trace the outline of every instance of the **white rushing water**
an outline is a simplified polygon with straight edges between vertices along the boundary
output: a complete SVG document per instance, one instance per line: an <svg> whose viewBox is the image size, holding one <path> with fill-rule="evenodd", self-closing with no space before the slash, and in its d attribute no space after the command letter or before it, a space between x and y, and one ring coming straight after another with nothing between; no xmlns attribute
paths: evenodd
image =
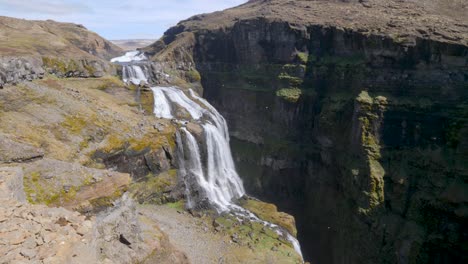
<svg viewBox="0 0 468 264"><path fill-rule="evenodd" d="M141 67L137 65L123 65L123 81L127 83L130 82L136 85L139 85L142 81L146 83L147 79Z"/></svg>
<svg viewBox="0 0 468 264"><path fill-rule="evenodd" d="M139 85L142 81L146 83L148 82L146 75L144 72L143 68L136 63L147 60L147 57L142 52L138 51L129 51L124 55L120 57L114 58L110 62L116 63L122 65L122 73L123 81L127 83L131 82L136 85Z"/></svg>
<svg viewBox="0 0 468 264"><path fill-rule="evenodd" d="M177 118L176 113L178 108L184 109L190 116L193 121L197 121L203 129L203 139L206 155L206 159L202 161L199 148L198 143L195 137L190 131L183 127L182 129L183 134L180 140L185 140L185 144L182 142L178 142L186 147L185 152L184 168L181 174L186 173L182 177L193 177L210 203L220 212L229 210L234 200L242 197L245 193L242 182L236 171L229 144L228 128L225 120L207 101L195 95L193 91L190 92L192 99L181 90L175 87L153 87L154 99L154 113L157 117L170 119ZM198 103L193 99L198 100Z"/></svg>
<svg viewBox="0 0 468 264"><path fill-rule="evenodd" d="M131 62L147 60L147 57L142 52L138 51L130 51L126 53L125 54L125 55L111 59L111 62L116 63L127 63Z"/></svg>

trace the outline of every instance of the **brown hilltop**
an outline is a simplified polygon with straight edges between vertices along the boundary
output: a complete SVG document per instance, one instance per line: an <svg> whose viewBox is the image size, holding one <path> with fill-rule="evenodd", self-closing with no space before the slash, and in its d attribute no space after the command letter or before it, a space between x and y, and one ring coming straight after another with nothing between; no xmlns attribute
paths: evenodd
<svg viewBox="0 0 468 264"><path fill-rule="evenodd" d="M119 55L123 52L119 47L106 40L95 33L88 30L83 26L77 24L56 22L51 20L43 21L34 21L0 16L0 56L51 56L77 58L97 58L106 60Z"/></svg>

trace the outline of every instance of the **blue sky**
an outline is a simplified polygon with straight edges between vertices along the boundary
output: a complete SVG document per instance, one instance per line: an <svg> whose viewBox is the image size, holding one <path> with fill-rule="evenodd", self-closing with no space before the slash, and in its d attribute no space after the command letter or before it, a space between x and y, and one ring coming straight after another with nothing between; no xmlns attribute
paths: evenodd
<svg viewBox="0 0 468 264"><path fill-rule="evenodd" d="M247 2L247 0L119 0L0 0L0 15L29 19L37 19L41 20L50 19L63 22L72 22L82 24L91 30L96 32L104 37L108 39L126 39L145 38L154 39L160 37L167 28L174 25L179 21L196 14L211 12L228 8Z"/></svg>

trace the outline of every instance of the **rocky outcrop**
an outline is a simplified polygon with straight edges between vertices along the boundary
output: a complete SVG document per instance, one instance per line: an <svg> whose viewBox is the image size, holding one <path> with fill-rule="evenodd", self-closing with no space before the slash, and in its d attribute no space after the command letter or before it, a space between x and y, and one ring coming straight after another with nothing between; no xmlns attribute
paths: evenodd
<svg viewBox="0 0 468 264"><path fill-rule="evenodd" d="M134 203L125 195L112 210L103 213L96 218L87 219L84 215L61 208L50 208L43 205L31 205L26 203L25 194L22 188L23 173L20 167L1 167L0 172L0 238L2 263L132 263L136 260L141 263L158 255L159 251L164 251L170 258L162 256L159 263L188 263L185 256L173 249L161 231L152 223L139 218Z"/></svg>
<svg viewBox="0 0 468 264"><path fill-rule="evenodd" d="M3 88L4 85L8 83L12 84L16 84L21 81L26 80L30 81L34 79L43 78L45 71L41 66L40 62L31 58L22 58L8 57L0 58L0 88Z"/></svg>
<svg viewBox="0 0 468 264"><path fill-rule="evenodd" d="M196 16L167 31L162 39L146 49L156 62L177 58L178 63L183 59L200 73L205 97L226 117L231 131L234 156L248 192L272 202L294 215L298 224L298 232L306 258L321 263L449 263L466 261L466 214L466 183L466 140L463 136L468 129L466 120L467 80L467 25L455 10L450 18L445 12L449 2L433 1L424 6L412 1L348 1L250 1L242 6L213 14Z"/></svg>

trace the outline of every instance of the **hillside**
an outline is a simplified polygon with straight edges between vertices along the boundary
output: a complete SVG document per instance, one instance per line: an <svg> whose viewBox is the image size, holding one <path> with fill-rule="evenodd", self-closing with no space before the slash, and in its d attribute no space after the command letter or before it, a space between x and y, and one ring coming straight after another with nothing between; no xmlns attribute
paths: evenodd
<svg viewBox="0 0 468 264"><path fill-rule="evenodd" d="M107 74L115 74L115 68L109 64L109 60L123 53L122 49L80 25L50 21L32 21L7 17L0 17L0 87L7 83L17 83L22 80L29 80L42 77L46 71L59 77L100 77Z"/></svg>
<svg viewBox="0 0 468 264"><path fill-rule="evenodd" d="M44 21L35 21L6 17L0 17L0 56L29 56L58 57L88 59L97 59L108 60L123 53L119 47L104 39L95 33L87 30L84 26L70 23L61 23L50 20Z"/></svg>

